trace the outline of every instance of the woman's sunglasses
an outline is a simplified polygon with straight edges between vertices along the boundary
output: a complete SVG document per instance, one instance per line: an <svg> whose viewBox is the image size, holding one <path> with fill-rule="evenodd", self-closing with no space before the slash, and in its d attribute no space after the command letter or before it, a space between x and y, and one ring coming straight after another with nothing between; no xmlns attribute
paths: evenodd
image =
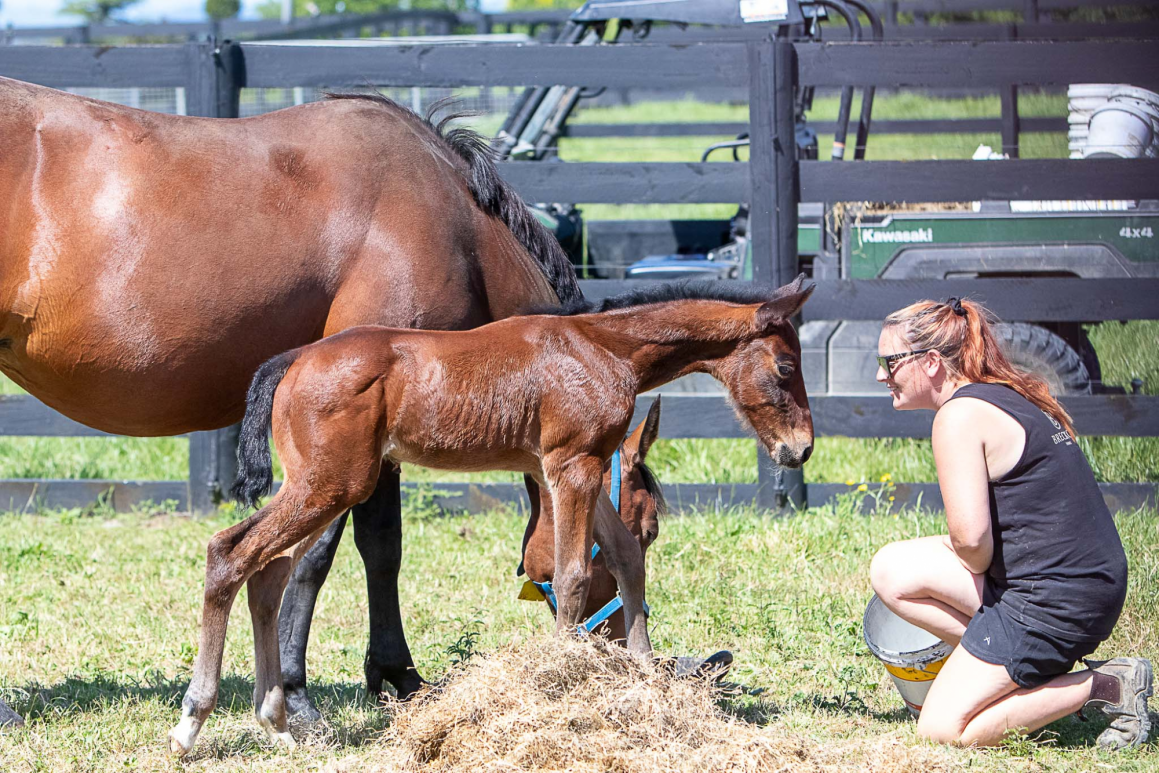
<svg viewBox="0 0 1159 773"><path fill-rule="evenodd" d="M892 364L897 361L911 356L925 353L934 350L930 348L916 350L876 357L877 362L881 368L885 369L887 373L887 377L891 380L893 379Z"/></svg>

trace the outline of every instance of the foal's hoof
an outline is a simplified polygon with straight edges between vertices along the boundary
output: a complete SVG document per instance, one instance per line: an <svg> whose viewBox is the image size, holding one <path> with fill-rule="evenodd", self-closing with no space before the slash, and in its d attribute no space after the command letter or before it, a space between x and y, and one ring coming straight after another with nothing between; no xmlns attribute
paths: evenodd
<svg viewBox="0 0 1159 773"><path fill-rule="evenodd" d="M184 757L192 750L196 737L190 737L188 730L182 728L183 723L169 731L168 737L170 753L178 757Z"/></svg>
<svg viewBox="0 0 1159 773"><path fill-rule="evenodd" d="M294 751L298 744L289 731L278 731L273 728L263 725L263 730L270 741L276 746L288 751Z"/></svg>

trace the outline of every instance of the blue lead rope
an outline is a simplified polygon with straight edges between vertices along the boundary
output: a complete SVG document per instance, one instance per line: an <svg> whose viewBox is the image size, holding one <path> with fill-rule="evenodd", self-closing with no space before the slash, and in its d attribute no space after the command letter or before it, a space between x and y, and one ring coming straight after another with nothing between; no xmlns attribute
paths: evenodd
<svg viewBox="0 0 1159 773"><path fill-rule="evenodd" d="M588 619L577 626L577 630L590 633L598 626L623 607L623 601L618 591L616 596ZM620 511L621 480L621 456L618 448L611 459L611 483L610 498L617 512ZM551 582L535 583L554 611L559 609ZM598 544L593 543L591 555L593 561L601 549ZM645 600L643 607L646 614L650 616L650 608Z"/></svg>

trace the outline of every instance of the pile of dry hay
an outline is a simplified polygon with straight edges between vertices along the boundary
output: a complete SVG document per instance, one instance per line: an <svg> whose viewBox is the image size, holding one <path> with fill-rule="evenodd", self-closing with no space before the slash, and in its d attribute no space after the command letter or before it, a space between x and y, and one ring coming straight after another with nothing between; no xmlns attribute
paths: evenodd
<svg viewBox="0 0 1159 773"><path fill-rule="evenodd" d="M953 767L952 758L943 750L890 736L853 742L835 741L824 745L774 724L760 728L719 709L720 691L705 679L680 679L601 640L584 641L543 638L476 657L407 704L392 704L390 725L373 755L330 764L328 771L376 770L501 772L512 771L686 771L697 773L720 771L843 770L853 765L870 770L938 770Z"/></svg>

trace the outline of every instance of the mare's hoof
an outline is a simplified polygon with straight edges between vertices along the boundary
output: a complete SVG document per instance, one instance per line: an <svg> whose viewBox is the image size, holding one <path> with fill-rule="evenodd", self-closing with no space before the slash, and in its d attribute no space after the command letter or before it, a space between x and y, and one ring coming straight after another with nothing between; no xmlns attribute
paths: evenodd
<svg viewBox="0 0 1159 773"><path fill-rule="evenodd" d="M289 691L285 693L285 699L286 709L292 722L296 724L311 725L321 722L323 716L311 702L305 689L301 690Z"/></svg>
<svg viewBox="0 0 1159 773"><path fill-rule="evenodd" d="M423 687L428 684L418 673L416 669L410 668L394 675L384 675L375 681L368 679L368 696L376 705L383 700L383 683L388 683L394 688L397 699L401 701L409 700Z"/></svg>
<svg viewBox="0 0 1159 773"><path fill-rule="evenodd" d="M20 727L24 725L24 719L1 700L0 703L0 732L7 729Z"/></svg>

